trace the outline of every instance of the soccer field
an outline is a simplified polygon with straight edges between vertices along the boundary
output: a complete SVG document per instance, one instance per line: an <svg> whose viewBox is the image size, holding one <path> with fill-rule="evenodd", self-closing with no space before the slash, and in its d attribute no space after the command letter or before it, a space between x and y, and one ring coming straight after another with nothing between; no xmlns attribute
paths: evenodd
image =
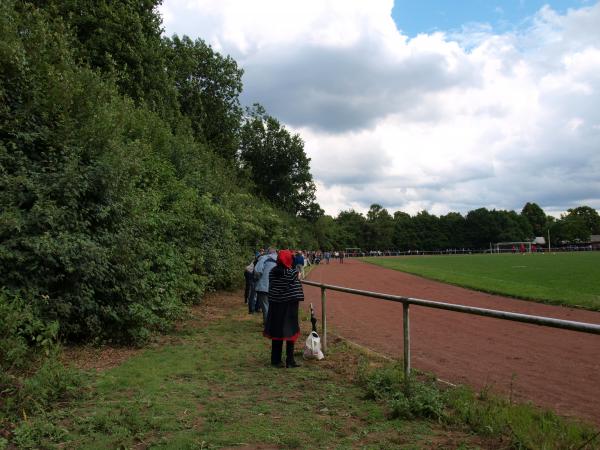
<svg viewBox="0 0 600 450"><path fill-rule="evenodd" d="M455 255L396 257L378 258L363 258L366 262L448 283L478 290L548 303L579 307L596 310L600 310L600 252L578 252L570 253Z"/></svg>

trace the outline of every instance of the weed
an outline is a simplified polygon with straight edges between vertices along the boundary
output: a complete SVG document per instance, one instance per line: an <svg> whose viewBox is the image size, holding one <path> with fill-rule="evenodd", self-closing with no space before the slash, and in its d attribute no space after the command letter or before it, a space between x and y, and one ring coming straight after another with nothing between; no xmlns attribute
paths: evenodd
<svg viewBox="0 0 600 450"><path fill-rule="evenodd" d="M41 411L47 410L54 403L60 400L66 400L72 397L78 390L82 382L81 375L78 371L65 367L61 362L53 358L46 360L33 376L25 380L22 389L19 394L20 399L19 403L22 409Z"/></svg>
<svg viewBox="0 0 600 450"><path fill-rule="evenodd" d="M364 386L367 398L386 401L391 410L391 417L408 419L421 418L430 418L438 420L443 417L444 403L440 392L431 381L422 382L412 378L409 384L410 388L407 394L406 387L402 369L397 365L389 365L382 368L369 370L362 363L359 367L358 381Z"/></svg>
<svg viewBox="0 0 600 450"><path fill-rule="evenodd" d="M396 392L390 403L392 411L392 417L409 419L416 418L427 418L439 420L444 416L444 406L443 397L440 391L433 384L418 382L412 379L410 391L407 396L403 391Z"/></svg>
<svg viewBox="0 0 600 450"><path fill-rule="evenodd" d="M27 449L47 448L52 442L60 442L67 436L67 430L59 427L54 424L46 417L43 415L32 420L24 421L13 431L13 439L18 448Z"/></svg>

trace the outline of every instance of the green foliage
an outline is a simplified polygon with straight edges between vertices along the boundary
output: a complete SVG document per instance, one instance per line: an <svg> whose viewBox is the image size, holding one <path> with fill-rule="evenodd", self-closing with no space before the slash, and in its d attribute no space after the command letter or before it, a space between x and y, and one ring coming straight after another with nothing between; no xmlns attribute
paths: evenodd
<svg viewBox="0 0 600 450"><path fill-rule="evenodd" d="M97 69L103 74L113 77L121 93L135 100L137 104L146 104L151 108L172 121L176 120L177 103L174 85L165 68L169 56L161 40L161 19L156 10L161 0L123 0L116 2L108 0L101 0L92 2L84 0L45 0L36 2L37 6L44 9L51 18L61 20L68 27L73 37L72 45L76 58L92 68Z"/></svg>
<svg viewBox="0 0 600 450"><path fill-rule="evenodd" d="M568 218L578 218L584 222L587 230L589 234L600 234L600 216L596 210L590 207L586 206L581 206L573 209L568 209L566 216Z"/></svg>
<svg viewBox="0 0 600 450"><path fill-rule="evenodd" d="M478 395L468 388L462 387L441 389L434 380L422 380L415 377L410 379L410 388L407 394L401 367L391 364L378 368L368 368L364 363L359 368L358 379L369 398L385 402L390 410L390 417L408 419L422 418L439 421L451 425L465 425L478 435L507 439L512 448L581 448L595 436L595 430L590 426L561 418L551 412L539 409L529 404L513 404L504 398L491 394L487 389Z"/></svg>
<svg viewBox="0 0 600 450"><path fill-rule="evenodd" d="M223 57L200 39L193 41L188 37L175 36L164 41L170 55L168 68L174 81L182 114L189 119L196 141L205 142L217 153L228 160L233 161L237 152L242 109L239 103L239 96L241 92L243 71L231 57Z"/></svg>
<svg viewBox="0 0 600 450"><path fill-rule="evenodd" d="M444 402L440 390L431 382L422 382L411 378L408 392L406 388L403 373L401 368L394 365L389 365L382 368L370 370L363 365L359 371L359 381L366 391L367 398L385 401L389 406L392 418L412 419L425 418L439 420L444 417Z"/></svg>
<svg viewBox="0 0 600 450"><path fill-rule="evenodd" d="M31 415L43 414L51 408L55 402L70 399L79 389L81 378L75 370L65 368L57 359L58 350L57 343L58 322L47 323L41 320L31 304L16 296L11 296L2 290L0 297L0 427L6 427L18 417L25 418ZM23 431L23 443L19 448L36 448L28 443L28 433Z"/></svg>
<svg viewBox="0 0 600 450"><path fill-rule="evenodd" d="M469 212L466 217L467 232L471 245L477 248L484 248L489 247L490 243L500 242L523 241L531 239L533 233L530 225L527 219L513 211L498 211L494 210L490 211L484 208L480 208Z"/></svg>
<svg viewBox="0 0 600 450"><path fill-rule="evenodd" d="M67 434L65 430L56 424L52 423L44 417L36 417L31 420L25 421L18 426L14 431L14 436L13 440L19 449L29 449L52 448L54 442L61 442Z"/></svg>
<svg viewBox="0 0 600 450"><path fill-rule="evenodd" d="M156 26L152 3L114 5L104 2L97 9L75 2L49 3L42 10L25 3L2 2L0 25L3 41L0 51L0 90L1 102L0 181L0 265L6 290L27 302L38 320L58 323L61 339L144 342L153 331L165 330L181 313L185 304L198 301L206 290L231 287L238 282L244 261L258 243L298 244L297 224L251 194L238 182L238 171L200 141L184 121L175 131L158 107L156 112L121 95L125 85L117 73L114 79L79 64L81 53L90 65L109 72L104 56L118 54L121 70L129 70L125 91L138 100L150 91L138 76L149 59L144 53L133 67L127 66L128 52L108 39L125 26L117 15L127 12L135 23L132 47L156 44ZM230 58L223 58L201 42L174 39L172 52L186 54L194 62L193 75L200 84L199 101L206 117L203 132L231 117L228 137L205 137L209 145L217 147L237 133L235 121L241 73ZM106 36L96 36L98 27L113 30Z"/></svg>
<svg viewBox="0 0 600 450"><path fill-rule="evenodd" d="M592 234L600 234L600 216L596 210L587 206L582 206L572 209L568 209L567 213L561 216L560 220L554 222L549 225L553 244L569 243L588 242Z"/></svg>
<svg viewBox="0 0 600 450"><path fill-rule="evenodd" d="M340 248L349 247L357 247L366 250L438 250L467 248L478 249L489 247L490 242L509 241L521 241L531 239L533 234L531 224L526 216L512 211L500 211L481 208L469 212L465 218L455 211L439 217L424 210L413 216L398 210L392 215L380 205L372 204L366 216L354 211L342 211L334 220L334 224L327 227L337 230L338 235L337 242Z"/></svg>
<svg viewBox="0 0 600 450"><path fill-rule="evenodd" d="M55 322L49 323L41 320L31 304L16 296L12 296L4 291L0 291L0 356L0 384L11 371L24 369L31 362L32 354L38 351L45 355L50 355L55 344L59 325Z"/></svg>
<svg viewBox="0 0 600 450"><path fill-rule="evenodd" d="M66 368L56 358L47 358L33 376L24 379L23 384L17 396L17 403L20 409L35 413L40 413L51 408L55 402L68 400L78 393L81 382L81 376L76 370Z"/></svg>
<svg viewBox="0 0 600 450"><path fill-rule="evenodd" d="M366 226L366 219L362 214L353 210L340 212L335 220L338 226L339 232L339 238L341 242L341 247L346 248L352 247L365 248L366 243L364 237L364 230Z"/></svg>
<svg viewBox="0 0 600 450"><path fill-rule="evenodd" d="M543 236L547 220L546 214L544 212L536 203L527 202L524 206L520 214L525 217L529 223L535 236Z"/></svg>
<svg viewBox="0 0 600 450"><path fill-rule="evenodd" d="M188 304L199 302L206 291L236 287L254 247L270 244L289 246L314 242L313 228L295 214L277 209L251 192L252 181L234 165L242 116L238 100L242 73L233 59L219 55L201 41L162 39L156 1L91 2L79 0L30 2L9 0L0 3L0 256L0 428L14 429L14 442L21 448L46 447L62 439L65 430L46 418L53 405L73 398L81 381L78 373L62 366L58 359L58 341L143 344L153 332L169 330Z"/></svg>
<svg viewBox="0 0 600 450"><path fill-rule="evenodd" d="M248 116L241 129L239 159L243 168L249 171L250 176L255 185L256 192L277 207L293 215L298 215L314 221L323 213L314 200L316 188L309 170L309 160L304 151L304 144L299 134L291 135L277 119L267 114L265 110L259 105L255 105L253 109L248 110Z"/></svg>
<svg viewBox="0 0 600 450"><path fill-rule="evenodd" d="M389 249L393 247L393 242L394 222L392 217L385 208L377 204L372 204L367 214L367 219L364 230L365 236L365 247L371 249Z"/></svg>
<svg viewBox="0 0 600 450"><path fill-rule="evenodd" d="M535 203L527 203L519 215L515 211L495 210L480 208L471 211L465 216L454 212L438 217L423 210L414 216L397 210L392 217L382 205L372 204L366 216L352 210L340 212L333 220L323 220L318 222L316 231L321 248L337 248L356 247L366 250L423 250L430 251L450 249L487 249L491 243L530 241L536 236L545 236L550 228L553 244L584 242L588 242L591 234L600 233L600 217L595 209L585 206L571 209L557 222L552 216L546 216L542 209Z"/></svg>

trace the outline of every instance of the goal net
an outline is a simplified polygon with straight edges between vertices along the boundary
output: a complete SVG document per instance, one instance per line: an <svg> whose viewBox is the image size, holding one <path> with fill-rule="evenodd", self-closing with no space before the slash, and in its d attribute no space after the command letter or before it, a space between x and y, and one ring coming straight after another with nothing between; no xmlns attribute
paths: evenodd
<svg viewBox="0 0 600 450"><path fill-rule="evenodd" d="M494 253L531 253L532 249L532 242L499 242L494 244Z"/></svg>

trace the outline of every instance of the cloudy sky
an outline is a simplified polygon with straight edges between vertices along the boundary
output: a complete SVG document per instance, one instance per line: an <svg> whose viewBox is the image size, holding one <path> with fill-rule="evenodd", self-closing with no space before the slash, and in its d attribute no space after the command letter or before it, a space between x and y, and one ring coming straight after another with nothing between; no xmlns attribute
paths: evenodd
<svg viewBox="0 0 600 450"><path fill-rule="evenodd" d="M433 0L164 0L160 10L166 35L176 34L204 39L220 52L233 56L245 71L243 104L259 102L292 131L302 135L318 190L316 198L329 215L353 208L364 213L372 203L379 203L392 212L400 210L413 214L424 209L439 216L453 210L464 213L479 207L520 210L527 201L537 202L547 213L557 215L571 207L585 204L600 210L600 1L476 0L453 1Z"/></svg>

